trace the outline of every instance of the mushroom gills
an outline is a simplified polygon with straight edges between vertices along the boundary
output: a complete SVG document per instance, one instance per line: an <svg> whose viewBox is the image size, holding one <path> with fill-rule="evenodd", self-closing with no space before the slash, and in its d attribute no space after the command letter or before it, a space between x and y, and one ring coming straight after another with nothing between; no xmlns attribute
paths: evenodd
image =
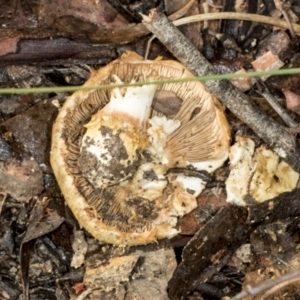
<svg viewBox="0 0 300 300"><path fill-rule="evenodd" d="M181 130L181 121L174 119L169 119L165 116L154 116L149 119L151 103L157 86L151 85L144 85L140 87L116 88L112 89L110 102L92 116L91 120L85 125L86 131L82 139L78 161L78 167L82 174L95 189L108 189L103 195L113 195L113 207L107 210L106 205L97 206L97 214L103 219L110 219L118 223L126 223L130 226L137 227L144 222L148 223L161 215L166 215L182 216L197 207L196 198L204 189L206 182L199 178L182 174L168 175L168 170L175 166L176 152L166 151L170 137L175 132ZM189 162L181 157L183 168L188 168ZM176 231L170 227L167 236ZM163 197L165 191L167 196ZM170 223L167 219L165 222Z"/></svg>
<svg viewBox="0 0 300 300"><path fill-rule="evenodd" d="M66 201L80 224L96 238L104 242L115 244L137 245L150 243L162 238L171 238L179 232L180 228L176 227L178 217L190 212L197 204L196 199L205 185L205 177L202 183L199 173L211 173L227 159L230 136L229 126L223 113L223 108L215 98L207 92L200 82L190 81L181 83L165 83L157 86L154 84L98 90L79 91L70 96L64 104L53 127L51 154L51 164ZM141 80L154 81L161 79L194 77L178 62L161 60L145 61L136 54L126 53L119 59L92 73L85 86L91 86L110 83L113 76L115 82L122 83L121 79L127 82L141 74ZM153 109L150 114L151 104Z"/></svg>
<svg viewBox="0 0 300 300"><path fill-rule="evenodd" d="M228 155L226 150L219 158L214 155L215 140L220 138L217 131L212 135L209 118L203 119L206 115L205 108L185 106L179 110L172 120L163 115L149 118L151 105L157 86L155 85L145 85L138 87L112 88L110 102L93 115L90 121L84 125L86 131L82 139L78 161L78 167L84 177L90 182L94 189L103 189L106 200L110 198L114 204L110 209L103 203L97 207L97 214L108 226L113 224L126 232L130 228L152 227L151 222L159 220L164 224L165 236L170 236L177 232L172 226L171 216L182 216L193 210L197 205L196 199L205 187L206 180L181 173L175 175L168 174L168 170L175 167L186 169L212 172L226 161ZM114 75L115 80L120 84L121 80ZM199 149L201 142L206 145ZM181 116L182 122L176 118ZM188 116L182 119L182 115Z"/></svg>

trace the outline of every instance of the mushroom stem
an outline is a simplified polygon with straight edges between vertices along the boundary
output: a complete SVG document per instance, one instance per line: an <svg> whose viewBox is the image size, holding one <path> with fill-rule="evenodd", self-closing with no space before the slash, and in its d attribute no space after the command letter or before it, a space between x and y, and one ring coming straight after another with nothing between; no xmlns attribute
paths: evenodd
<svg viewBox="0 0 300 300"><path fill-rule="evenodd" d="M116 113L121 115L126 114L129 118L133 118L138 120L138 125L143 126L148 118L149 118L151 105L156 91L157 85L151 84L147 85L123 88L116 88L112 89L111 93L111 97L110 101L102 110L103 115L110 115ZM121 79L116 79L119 81Z"/></svg>
<svg viewBox="0 0 300 300"><path fill-rule="evenodd" d="M146 126L150 113L150 109L157 85L144 85L135 87L119 88L112 89L110 102L102 109L93 115L89 123L85 124L86 131L83 137L77 164L84 177L95 187L100 188L104 186L109 186L131 178L136 167L140 161L140 153L147 144L146 137ZM115 79L120 82L122 81L115 75Z"/></svg>

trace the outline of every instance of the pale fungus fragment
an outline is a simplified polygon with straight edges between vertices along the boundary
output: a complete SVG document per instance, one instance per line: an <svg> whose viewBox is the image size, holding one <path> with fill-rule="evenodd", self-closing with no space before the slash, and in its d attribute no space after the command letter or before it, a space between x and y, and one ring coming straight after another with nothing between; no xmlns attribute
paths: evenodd
<svg viewBox="0 0 300 300"><path fill-rule="evenodd" d="M155 84L99 90L80 91L75 93L66 100L53 126L51 157L51 163L54 173L67 203L81 225L96 238L106 243L136 245L150 243L162 238L171 238L181 230L176 227L178 217L190 212L197 205L196 198L204 188L206 182L196 176L169 172L170 169L213 172L217 168L221 166L228 157L229 141L229 127L224 115L222 107L216 99L206 91L200 81L179 83ZM152 61L143 61L141 57L134 53L128 52L119 59L92 73L91 77L84 85L89 86L119 82L141 82L172 78L184 78L194 76L180 64L174 61L163 61L159 59ZM152 102L154 97L159 105L159 111ZM169 103L173 99L177 99L175 107ZM168 97L159 99L163 94Z"/></svg>
<svg viewBox="0 0 300 300"><path fill-rule="evenodd" d="M295 172L286 162L280 160L279 156L274 152L266 147L265 145L261 146L255 150L255 144L251 139L242 137L236 137L236 143L231 147L229 156L230 160L230 167L231 171L226 181L227 202L234 203L238 205L249 205L268 200L288 191L292 191L296 186L299 179L299 173Z"/></svg>

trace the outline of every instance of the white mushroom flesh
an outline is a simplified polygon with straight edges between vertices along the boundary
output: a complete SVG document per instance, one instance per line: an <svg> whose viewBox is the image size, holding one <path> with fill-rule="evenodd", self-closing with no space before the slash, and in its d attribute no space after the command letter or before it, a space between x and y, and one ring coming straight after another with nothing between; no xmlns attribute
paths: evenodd
<svg viewBox="0 0 300 300"><path fill-rule="evenodd" d="M110 102L93 116L90 122L85 125L87 129L82 139L78 168L93 186L99 188L106 186L113 185L132 177L135 170L139 163L144 140L145 121L149 118L150 108L156 89L157 85L146 85L139 87L117 88L112 89L111 94Z"/></svg>
<svg viewBox="0 0 300 300"><path fill-rule="evenodd" d="M199 196L205 187L206 183L203 179L189 176L182 175L178 175L175 180L181 183L185 191L190 194L194 196L195 198Z"/></svg>
<svg viewBox="0 0 300 300"><path fill-rule="evenodd" d="M159 117L154 115L149 121L150 126L147 131L149 138L150 145L148 149L152 155L156 158L156 160L164 164L168 164L169 160L165 148L169 135L179 128L182 123L178 120L167 119L165 116Z"/></svg>
<svg viewBox="0 0 300 300"><path fill-rule="evenodd" d="M236 142L230 149L230 167L231 171L226 181L227 201L228 202L243 206L265 201L273 198L284 192L293 190L296 186L299 179L299 173L295 172L288 164L280 160L277 154L263 146L259 147L254 152L255 144L251 139L242 137L237 137Z"/></svg>

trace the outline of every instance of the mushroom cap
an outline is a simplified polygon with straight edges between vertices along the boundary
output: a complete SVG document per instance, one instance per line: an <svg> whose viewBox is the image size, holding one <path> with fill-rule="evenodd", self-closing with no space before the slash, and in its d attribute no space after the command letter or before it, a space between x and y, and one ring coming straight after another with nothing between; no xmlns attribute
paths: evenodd
<svg viewBox="0 0 300 300"><path fill-rule="evenodd" d="M200 181L180 174L167 174L170 168L191 168L198 171L204 170L210 172L221 166L228 157L229 142L230 140L229 127L223 112L223 108L216 98L207 92L202 84L196 81L179 83L169 83L158 85L156 95L164 95L165 97L154 96L152 118L142 134L149 134L149 141L143 144L144 153L133 178L119 182L112 186L95 185L82 175L85 161L78 162L86 126L109 101L112 89L100 90L77 91L66 100L53 126L51 154L51 164L56 178L67 203L79 223L96 238L104 242L115 244L137 245L150 243L162 238L171 238L180 231L176 228L177 217L186 214L196 207L196 198L202 190ZM153 61L143 61L140 56L132 52L127 52L119 59L92 73L85 86L92 86L111 83L115 75L124 82L139 81L143 82L164 79L194 77L185 67L177 62L158 59ZM160 136L162 140L154 148L153 144ZM157 159L152 157L151 152L158 151ZM164 162L156 161L163 156ZM121 120L117 120L112 127ZM164 151L166 155L160 153Z"/></svg>

